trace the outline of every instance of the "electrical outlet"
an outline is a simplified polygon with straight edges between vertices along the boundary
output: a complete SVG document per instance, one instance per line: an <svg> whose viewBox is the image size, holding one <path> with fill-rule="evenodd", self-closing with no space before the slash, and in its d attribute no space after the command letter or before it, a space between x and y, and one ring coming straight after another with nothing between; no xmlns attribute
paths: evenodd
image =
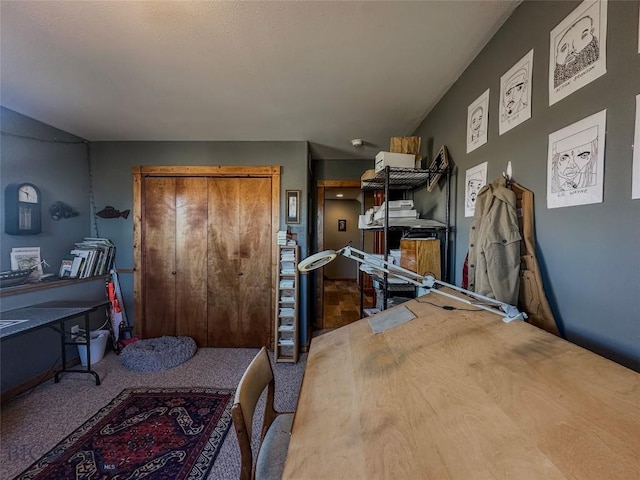
<svg viewBox="0 0 640 480"><path fill-rule="evenodd" d="M79 325L76 325L72 326L70 331L71 333L72 334L77 335L79 332Z"/></svg>

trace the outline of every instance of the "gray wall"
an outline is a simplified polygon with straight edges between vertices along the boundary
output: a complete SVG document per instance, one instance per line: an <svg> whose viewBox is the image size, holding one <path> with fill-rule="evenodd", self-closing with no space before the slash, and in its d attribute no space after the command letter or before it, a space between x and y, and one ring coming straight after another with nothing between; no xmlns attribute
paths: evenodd
<svg viewBox="0 0 640 480"><path fill-rule="evenodd" d="M92 142L91 147L91 159L94 175L95 199L98 210L109 204L119 210L133 209L133 196L132 167L142 165L244 165L253 166L282 165L281 187L280 228L285 228L284 201L284 191L291 189L301 190L301 224L290 225L290 230L297 235L302 259L308 255L308 156L308 147L306 141L292 142ZM133 269L133 226L132 215L125 219L108 219L96 218L99 235L111 239L116 246L116 266L121 269ZM120 277L126 310L130 323L135 323L135 314L133 306L133 274L122 273ZM300 322L300 340L305 343L308 332L307 311L302 308ZM308 298L307 275L301 277L301 305L305 305Z"/></svg>
<svg viewBox="0 0 640 480"><path fill-rule="evenodd" d="M15 247L40 246L42 258L51 266L45 271L58 273L61 259L73 248L75 242L79 241L90 233L89 176L88 150L84 140L12 111L5 108L0 108L0 117L2 132L0 152L1 156L0 165L2 195L1 199L0 270L10 270L10 250ZM29 182L35 184L40 190L42 198L42 233L35 235L6 235L4 225L4 191L7 184ZM62 201L75 209L80 216L54 221L49 214L49 206L58 201Z"/></svg>
<svg viewBox="0 0 640 480"><path fill-rule="evenodd" d="M324 233L325 237L324 241L325 249L330 249L337 250L345 246L351 241L354 247L360 248L361 235L358 226L358 216L361 211L361 203L356 200L325 200ZM324 267L324 276L330 279L357 279L358 264L352 260L340 256L328 265ZM347 219L346 231L338 231L338 219Z"/></svg>
<svg viewBox="0 0 640 480"><path fill-rule="evenodd" d="M359 180L364 172L368 169L374 169L374 160L313 160L313 176L315 180Z"/></svg>
<svg viewBox="0 0 640 480"><path fill-rule="evenodd" d="M526 2L519 7L418 128L415 134L422 136L425 153L431 159L442 144L447 145L455 169L452 183L453 219L456 229L452 264L456 283L460 284L462 267L467 249L471 218L464 218L464 177L467 169L487 161L489 182L500 174L511 160L515 180L535 193L535 221L538 259L542 268L546 291L561 329L567 339L640 371L640 316L637 305L640 289L640 200L631 200L631 175L635 98L640 91L640 56L638 52L638 2L608 2L607 74L550 107L548 103L549 34L580 2ZM553 209L546 209L546 187L548 134L604 109L608 109L605 158L604 203ZM534 51L532 114L530 119L501 136L498 135L498 102L500 77L533 47ZM490 97L488 143L467 155L465 139L467 106L487 89L491 88ZM423 211L438 201L436 196L419 192ZM440 204L433 207L437 212L443 210Z"/></svg>
<svg viewBox="0 0 640 480"><path fill-rule="evenodd" d="M0 270L10 270L10 252L13 247L40 246L41 256L50 266L44 268L44 273L58 273L61 259L73 248L74 244L90 234L89 175L86 145L82 139L4 108L0 108L0 121L3 134L0 144L0 184L2 191L0 206L2 221L0 239ZM47 372L60 361L60 345L58 335L51 329L43 329L3 341L1 345L1 387L3 392L30 379ZM39 187L42 197L42 233L35 235L8 235L4 233L4 190L7 184L29 182ZM67 286L50 285L47 289L0 298L0 310L4 311L50 300L90 300L103 299L105 294L104 280L95 280ZM56 201L62 201L70 205L80 214L76 217L55 221L51 219L47 209ZM104 312L92 317L92 328L97 328L105 321ZM78 357L76 347L67 347L68 358Z"/></svg>

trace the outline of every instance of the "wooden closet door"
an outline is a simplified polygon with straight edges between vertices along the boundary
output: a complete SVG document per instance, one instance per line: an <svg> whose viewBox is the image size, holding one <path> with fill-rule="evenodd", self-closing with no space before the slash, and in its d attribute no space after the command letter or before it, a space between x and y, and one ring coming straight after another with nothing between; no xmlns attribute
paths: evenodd
<svg viewBox="0 0 640 480"><path fill-rule="evenodd" d="M175 317L176 335L193 337L199 347L207 346L207 274L208 196L208 179L204 177L177 177L176 182L176 253L175 270L176 312Z"/></svg>
<svg viewBox="0 0 640 480"><path fill-rule="evenodd" d="M164 335L175 335L176 331L175 313L176 309L175 269L176 251L176 216L175 211L176 179L169 177L147 177L144 181L144 247L143 254L144 262L143 266L144 284L144 329L142 333L143 338L152 338Z"/></svg>
<svg viewBox="0 0 640 480"><path fill-rule="evenodd" d="M210 178L209 183L209 265L208 272L209 298L208 321L208 346L213 347L258 347L270 344L271 317L271 178Z"/></svg>

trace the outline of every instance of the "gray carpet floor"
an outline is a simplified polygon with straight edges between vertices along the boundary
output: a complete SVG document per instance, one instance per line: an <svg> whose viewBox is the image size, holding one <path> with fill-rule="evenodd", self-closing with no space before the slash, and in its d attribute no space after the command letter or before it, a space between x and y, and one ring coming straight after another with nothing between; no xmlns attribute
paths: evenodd
<svg viewBox="0 0 640 480"><path fill-rule="evenodd" d="M93 376L85 374L64 374L60 382L56 384L50 380L4 406L1 413L0 447L1 451L0 478L8 480L15 477L107 404L125 388L138 387L211 387L235 389L244 371L259 349L201 348L190 360L169 370L157 372L133 372L122 366L118 356L110 351L94 368L103 383L96 387ZM283 363L273 364L276 385L275 406L278 411L294 411L308 354L303 354L297 364ZM237 479L240 471L240 454L233 425L225 439L208 479ZM262 418L264 395L258 407L254 425L254 442L256 446Z"/></svg>

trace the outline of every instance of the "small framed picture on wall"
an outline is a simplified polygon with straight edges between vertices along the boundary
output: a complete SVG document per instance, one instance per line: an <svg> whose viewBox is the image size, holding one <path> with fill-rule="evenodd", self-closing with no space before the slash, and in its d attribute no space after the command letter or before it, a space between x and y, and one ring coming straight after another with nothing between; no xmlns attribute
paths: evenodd
<svg viewBox="0 0 640 480"><path fill-rule="evenodd" d="M345 219L339 219L338 222L338 231L345 232L346 232L347 228L347 220Z"/></svg>
<svg viewBox="0 0 640 480"><path fill-rule="evenodd" d="M300 223L300 190L286 190L286 223L295 224Z"/></svg>

